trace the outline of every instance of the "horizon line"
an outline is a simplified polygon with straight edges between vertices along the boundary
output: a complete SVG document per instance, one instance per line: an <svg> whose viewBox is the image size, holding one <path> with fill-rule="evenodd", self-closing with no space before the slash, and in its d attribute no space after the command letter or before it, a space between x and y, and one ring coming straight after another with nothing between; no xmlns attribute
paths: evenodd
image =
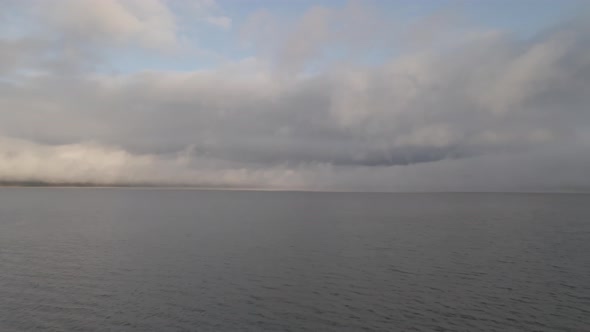
<svg viewBox="0 0 590 332"><path fill-rule="evenodd" d="M367 190L341 190L319 189L305 189L301 188L297 189L279 188L257 188L253 187L249 188L245 187L205 187L182 185L178 186L170 185L127 185L123 184L105 185L81 184L44 184L39 185L31 184L0 184L0 189L5 188L30 188L69 189L121 189L144 190L176 190L199 191L243 191L266 192L291 192L314 193L355 193L378 194L590 194L590 191L566 191L562 190L556 191L508 191L486 190L427 190L405 191Z"/></svg>

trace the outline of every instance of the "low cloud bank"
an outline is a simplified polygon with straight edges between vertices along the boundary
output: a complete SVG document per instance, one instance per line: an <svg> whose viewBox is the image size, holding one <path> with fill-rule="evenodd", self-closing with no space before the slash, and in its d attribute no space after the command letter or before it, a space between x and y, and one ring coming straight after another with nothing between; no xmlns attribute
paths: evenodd
<svg viewBox="0 0 590 332"><path fill-rule="evenodd" d="M541 192L546 191L577 192L590 191L590 150L586 147L545 149L522 154L507 154L459 159L449 159L428 163L409 165L341 167L330 164L312 163L291 167L287 165L264 167L258 165L230 164L224 161L195 158L188 150L181 154L165 156L132 154L122 149L93 143L82 143L62 145L43 145L21 140L2 138L0 142L0 171L4 183L18 184L83 185L178 186L222 188L348 191L382 191L399 192L434 191L522 191Z"/></svg>

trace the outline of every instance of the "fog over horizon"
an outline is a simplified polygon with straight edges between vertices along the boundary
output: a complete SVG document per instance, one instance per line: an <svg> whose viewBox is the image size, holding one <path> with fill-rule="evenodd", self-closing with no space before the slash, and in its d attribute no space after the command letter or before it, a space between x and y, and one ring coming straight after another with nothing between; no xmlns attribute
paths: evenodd
<svg viewBox="0 0 590 332"><path fill-rule="evenodd" d="M410 18L382 9L383 3L366 1L319 2L294 15L255 6L243 13L228 9L233 4L222 1L108 0L0 1L5 9L0 15L0 182L41 182L53 184L128 185L170 185L203 187L370 191L590 191L590 17L583 1L578 15L565 15L555 22L529 34L479 23L457 1Z"/></svg>

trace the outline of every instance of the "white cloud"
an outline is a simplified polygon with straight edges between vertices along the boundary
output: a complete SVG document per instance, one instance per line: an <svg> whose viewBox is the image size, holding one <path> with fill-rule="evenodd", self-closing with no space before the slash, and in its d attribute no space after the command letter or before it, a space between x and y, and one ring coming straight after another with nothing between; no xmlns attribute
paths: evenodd
<svg viewBox="0 0 590 332"><path fill-rule="evenodd" d="M46 20L57 32L63 34L68 38L73 38L91 41L96 40L103 42L112 42L120 44L135 43L145 47L164 50L177 47L179 42L177 35L178 28L175 17L163 1L159 0L60 0L62 1L48 3L44 2L39 3L38 13L41 18Z"/></svg>
<svg viewBox="0 0 590 332"><path fill-rule="evenodd" d="M243 168L219 168L216 161L200 160L201 167L197 169L187 164L190 153L181 153L169 158L146 154L132 154L120 148L91 142L57 145L46 145L23 140L0 137L0 182L40 182L60 184L131 185L192 185L210 187L260 188L300 187L302 183L299 175L289 169L277 167L260 170L251 170Z"/></svg>
<svg viewBox="0 0 590 332"><path fill-rule="evenodd" d="M224 14L224 10L216 0L197 0L195 1L181 1L171 2L170 5L179 13L179 17L184 18L187 25L191 24L195 24L195 21L199 22L203 22L209 25L225 30L230 30L232 27L233 19Z"/></svg>
<svg viewBox="0 0 590 332"><path fill-rule="evenodd" d="M266 10L259 10L250 15L241 29L241 36L243 44L255 46L261 50L263 55L271 59L279 71L288 76L307 71L311 65L323 61L327 54L341 53L346 58L358 57L378 46L383 46L391 37L391 25L388 20L380 16L378 12L369 2L357 1L349 1L344 7L312 6L301 17L294 21L288 18L280 17Z"/></svg>
<svg viewBox="0 0 590 332"><path fill-rule="evenodd" d="M231 29L232 25L232 21L231 18L224 16L212 16L205 18L206 22L214 26L227 30Z"/></svg>

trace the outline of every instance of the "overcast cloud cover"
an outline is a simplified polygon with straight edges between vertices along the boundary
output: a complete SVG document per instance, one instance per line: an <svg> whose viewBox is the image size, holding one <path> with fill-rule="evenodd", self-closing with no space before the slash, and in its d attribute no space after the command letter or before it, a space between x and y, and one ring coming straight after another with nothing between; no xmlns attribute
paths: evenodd
<svg viewBox="0 0 590 332"><path fill-rule="evenodd" d="M524 37L516 31L474 23L458 2L409 18L395 16L395 11L381 10L382 2L324 2L287 17L256 2L241 17L231 17L226 4L212 0L186 1L142 0L79 0L31 1L0 0L3 9L0 13L0 181L39 181L55 183L191 185L209 187L329 190L404 191L589 191L590 183L590 16L565 16L558 22ZM207 34L222 36L245 56L204 41ZM192 68L162 65L195 62Z"/></svg>

